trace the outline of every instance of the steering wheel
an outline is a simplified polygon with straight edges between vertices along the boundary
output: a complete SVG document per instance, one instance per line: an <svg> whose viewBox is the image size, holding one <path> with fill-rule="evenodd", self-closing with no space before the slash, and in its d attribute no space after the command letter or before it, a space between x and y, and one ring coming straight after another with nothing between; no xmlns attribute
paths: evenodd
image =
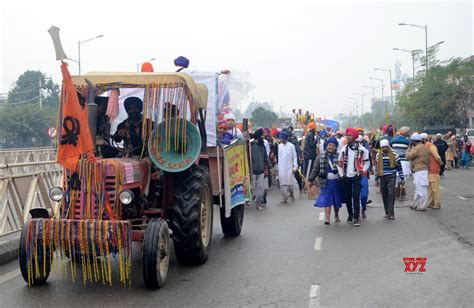
<svg viewBox="0 0 474 308"><path fill-rule="evenodd" d="M112 138L111 138L107 140L112 147L113 148L119 153L121 157L125 157L129 155L137 150L142 148L142 145L129 149L128 147L120 147L118 142L117 142ZM138 137L141 138L141 136L137 134L133 133L130 134ZM122 141L125 143L125 140Z"/></svg>

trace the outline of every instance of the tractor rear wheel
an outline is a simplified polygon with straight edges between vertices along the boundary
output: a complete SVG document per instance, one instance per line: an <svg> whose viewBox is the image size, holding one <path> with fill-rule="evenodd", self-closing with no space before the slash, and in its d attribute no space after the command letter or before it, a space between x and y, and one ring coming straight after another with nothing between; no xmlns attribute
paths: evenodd
<svg viewBox="0 0 474 308"><path fill-rule="evenodd" d="M225 203L220 209L220 216L222 231L226 237L236 237L240 235L242 228L244 216L244 208L245 208L244 204L238 205L232 208L230 217L226 218L225 215Z"/></svg>
<svg viewBox="0 0 474 308"><path fill-rule="evenodd" d="M170 226L173 232L173 238L175 254L179 263L185 265L199 265L205 263L207 259L212 237L213 217L213 198L211 181L208 169L202 166L197 167L193 167L177 175L174 181L174 204L170 214Z"/></svg>
<svg viewBox="0 0 474 308"><path fill-rule="evenodd" d="M146 229L142 249L143 277L146 288L151 289L156 289L160 288L165 284L169 266L170 254L170 234L167 222L160 218L152 218L149 223Z"/></svg>
<svg viewBox="0 0 474 308"><path fill-rule="evenodd" d="M51 251L47 245L45 251L43 251L43 238L39 237L37 239L32 239L31 247L27 246L29 227L31 222L29 219L24 225L21 233L19 247L19 261L20 269L23 279L31 286L43 285L47 280L49 276L51 268ZM34 259L29 262L27 256L31 259L33 254L37 257L37 263Z"/></svg>

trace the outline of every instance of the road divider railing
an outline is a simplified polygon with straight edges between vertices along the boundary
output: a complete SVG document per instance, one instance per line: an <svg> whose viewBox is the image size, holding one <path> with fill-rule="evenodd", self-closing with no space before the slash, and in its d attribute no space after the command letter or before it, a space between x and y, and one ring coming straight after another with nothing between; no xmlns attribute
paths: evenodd
<svg viewBox="0 0 474 308"><path fill-rule="evenodd" d="M44 147L40 148L28 148L6 149L0 149L0 163L10 164L15 163L37 162L42 161L50 161L56 159L56 149L49 147Z"/></svg>
<svg viewBox="0 0 474 308"><path fill-rule="evenodd" d="M61 186L63 175L63 168L54 160L47 161L12 163L0 163L0 236L20 230L25 222L28 218L30 210L34 208L43 208L54 211L57 204L49 198L49 190L55 186Z"/></svg>

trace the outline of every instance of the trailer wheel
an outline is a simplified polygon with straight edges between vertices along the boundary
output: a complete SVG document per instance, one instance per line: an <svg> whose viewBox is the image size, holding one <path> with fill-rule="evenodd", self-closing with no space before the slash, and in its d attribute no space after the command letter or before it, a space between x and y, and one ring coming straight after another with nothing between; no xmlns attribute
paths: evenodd
<svg viewBox="0 0 474 308"><path fill-rule="evenodd" d="M244 215L244 210L245 206L242 204L234 207L231 211L230 217L226 218L225 215L225 205L220 208L220 216L222 231L226 237L236 237L240 235L242 230Z"/></svg>
<svg viewBox="0 0 474 308"><path fill-rule="evenodd" d="M146 288L151 289L156 289L160 288L165 284L169 266L170 254L170 234L167 222L160 218L152 218L150 221L146 229L144 237L142 249L143 277Z"/></svg>
<svg viewBox="0 0 474 308"><path fill-rule="evenodd" d="M174 203L173 208L170 212L170 225L173 232L173 238L175 254L179 263L185 265L199 265L205 263L208 258L208 254L212 236L213 218L213 202L212 187L208 169L202 165L183 172L175 177L174 186Z"/></svg>
<svg viewBox="0 0 474 308"><path fill-rule="evenodd" d="M24 225L21 233L19 247L19 261L20 269L23 279L31 286L35 286L44 284L47 280L49 276L51 267L51 251L49 247L46 247L45 253L44 255L43 248L43 237L38 237L36 247L33 246L30 251L27 251L27 242L29 227L31 221L29 219ZM29 263L26 257L32 253L36 253L39 262L31 262L30 269L31 277L28 277L28 267Z"/></svg>

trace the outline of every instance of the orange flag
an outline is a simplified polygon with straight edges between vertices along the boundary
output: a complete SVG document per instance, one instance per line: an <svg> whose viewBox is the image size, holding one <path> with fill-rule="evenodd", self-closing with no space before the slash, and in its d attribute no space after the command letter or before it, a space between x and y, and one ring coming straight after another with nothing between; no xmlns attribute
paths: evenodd
<svg viewBox="0 0 474 308"><path fill-rule="evenodd" d="M61 68L63 79L64 92L62 93L65 97L60 100L63 105L62 108L61 123L58 148L57 161L64 167L75 172L81 154L86 153L89 158L93 158L93 144L88 124L88 111L85 102L81 104L77 93L74 87L71 76L68 70L67 63L62 62Z"/></svg>

